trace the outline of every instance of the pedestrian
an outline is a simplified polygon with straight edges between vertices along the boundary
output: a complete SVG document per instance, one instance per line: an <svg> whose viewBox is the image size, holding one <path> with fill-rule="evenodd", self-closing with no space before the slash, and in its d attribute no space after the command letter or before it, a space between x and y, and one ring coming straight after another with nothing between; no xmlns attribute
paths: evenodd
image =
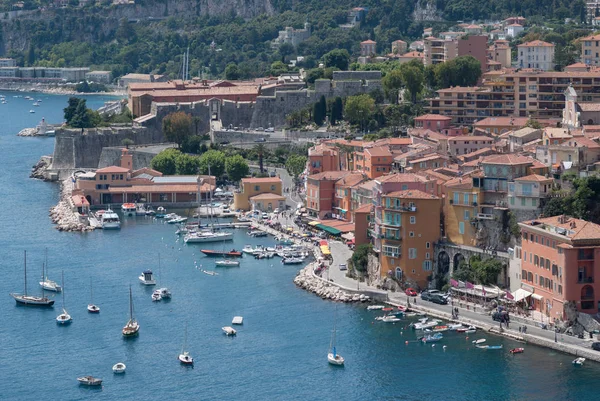
<svg viewBox="0 0 600 401"><path fill-rule="evenodd" d="M509 321L507 318L506 323L506 328L509 329Z"/></svg>
<svg viewBox="0 0 600 401"><path fill-rule="evenodd" d="M519 331L520 334L522 332L522 328L520 325L518 329Z"/></svg>
<svg viewBox="0 0 600 401"><path fill-rule="evenodd" d="M414 297L414 301L413 299L415 306L417 303L417 299L418 298Z"/></svg>
<svg viewBox="0 0 600 401"><path fill-rule="evenodd" d="M525 326L523 326L523 332L525 335L527 331L527 327Z"/></svg>

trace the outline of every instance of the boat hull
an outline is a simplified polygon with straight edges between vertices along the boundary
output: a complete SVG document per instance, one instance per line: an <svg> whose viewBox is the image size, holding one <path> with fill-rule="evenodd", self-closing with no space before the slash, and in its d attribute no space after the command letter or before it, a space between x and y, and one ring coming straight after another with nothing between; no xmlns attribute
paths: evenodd
<svg viewBox="0 0 600 401"><path fill-rule="evenodd" d="M228 233L224 235L212 236L186 236L184 239L185 243L205 243L214 242L229 241L233 240L233 233Z"/></svg>
<svg viewBox="0 0 600 401"><path fill-rule="evenodd" d="M193 358L191 356L184 354L180 354L178 357L178 359L182 365L185 365L190 366L194 364Z"/></svg>
<svg viewBox="0 0 600 401"><path fill-rule="evenodd" d="M17 304L22 305L32 306L47 307L52 307L54 304L54 300L46 298L27 296L16 294L10 294L15 300Z"/></svg>
<svg viewBox="0 0 600 401"><path fill-rule="evenodd" d="M91 313L98 313L100 312L100 308L95 305L88 305L87 308L88 312Z"/></svg>
<svg viewBox="0 0 600 401"><path fill-rule="evenodd" d="M112 368L113 372L116 374L124 374L126 370L126 365L123 363L116 363Z"/></svg>
<svg viewBox="0 0 600 401"><path fill-rule="evenodd" d="M344 358L339 355L335 355L334 357L333 353L329 353L328 356L328 363L332 365L339 366L343 366L345 361Z"/></svg>
<svg viewBox="0 0 600 401"><path fill-rule="evenodd" d="M226 252L222 251L206 250L201 250L201 252L207 256L221 256L238 257L242 257L242 252L234 251Z"/></svg>

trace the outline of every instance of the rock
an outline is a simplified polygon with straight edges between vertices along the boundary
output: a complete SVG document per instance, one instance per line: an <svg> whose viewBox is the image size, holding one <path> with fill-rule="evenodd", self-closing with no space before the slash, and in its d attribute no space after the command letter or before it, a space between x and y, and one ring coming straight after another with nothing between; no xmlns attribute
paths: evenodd
<svg viewBox="0 0 600 401"><path fill-rule="evenodd" d="M45 174L45 173L49 166L49 161L47 157L43 157L32 167L32 171L29 177L31 178L38 179L46 180L47 178Z"/></svg>
<svg viewBox="0 0 600 401"><path fill-rule="evenodd" d="M37 135L39 131L38 128L24 128L26 129L22 129L17 135L17 136L26 137L30 137L35 136Z"/></svg>

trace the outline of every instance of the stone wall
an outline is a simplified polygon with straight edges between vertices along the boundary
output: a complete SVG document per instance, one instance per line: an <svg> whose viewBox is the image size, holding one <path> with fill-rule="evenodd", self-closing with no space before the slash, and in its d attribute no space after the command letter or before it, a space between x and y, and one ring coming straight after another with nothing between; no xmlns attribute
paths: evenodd
<svg viewBox="0 0 600 401"><path fill-rule="evenodd" d="M213 135L213 139L212 139L214 143L241 143L248 142L255 143L256 140L260 138L270 139L270 135L268 133L260 132L252 132L230 131L214 131L212 135Z"/></svg>
<svg viewBox="0 0 600 401"><path fill-rule="evenodd" d="M177 146L173 144L163 144L165 145L129 147L129 151L132 156L133 162L133 170L141 169L145 167L150 167L151 160L161 151L165 149ZM98 164L98 168L102 168L110 166L119 166L121 160L122 146L118 146L116 147L107 147L102 149L100 160Z"/></svg>

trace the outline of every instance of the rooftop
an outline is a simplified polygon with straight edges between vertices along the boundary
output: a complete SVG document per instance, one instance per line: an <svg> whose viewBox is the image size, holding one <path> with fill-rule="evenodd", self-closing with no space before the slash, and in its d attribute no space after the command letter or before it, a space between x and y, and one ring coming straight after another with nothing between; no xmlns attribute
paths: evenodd
<svg viewBox="0 0 600 401"><path fill-rule="evenodd" d="M253 184L266 183L281 183L281 179L278 177L263 177L261 178L242 178L242 184L247 183Z"/></svg>
<svg viewBox="0 0 600 401"><path fill-rule="evenodd" d="M378 183L384 183L393 182L397 183L408 182L426 182L427 180L426 178L416 174L410 173L397 173L381 176L375 179Z"/></svg>
<svg viewBox="0 0 600 401"><path fill-rule="evenodd" d="M374 207L373 204L366 204L354 209L354 213L370 213L372 212Z"/></svg>
<svg viewBox="0 0 600 401"><path fill-rule="evenodd" d="M433 194L429 194L419 190L413 189L409 190L398 191L392 192L382 196L387 197L392 197L404 199L441 199Z"/></svg>
<svg viewBox="0 0 600 401"><path fill-rule="evenodd" d="M129 169L118 166L109 166L107 167L96 170L96 173L102 173L100 174L109 173L117 173L121 174L122 173L127 173L131 171Z"/></svg>
<svg viewBox="0 0 600 401"><path fill-rule="evenodd" d="M262 200L285 200L285 197L277 194L269 193L262 193L264 194L257 195L249 198L249 200L253 201Z"/></svg>
<svg viewBox="0 0 600 401"><path fill-rule="evenodd" d="M338 185L346 187L351 187L358 184L364 180L366 178L360 173L352 173L347 175L346 175L336 182L336 185Z"/></svg>
<svg viewBox="0 0 600 401"><path fill-rule="evenodd" d="M516 178L515 181L536 182L546 182L553 181L553 179L540 175L536 174L532 174L527 176Z"/></svg>
<svg viewBox="0 0 600 401"><path fill-rule="evenodd" d="M313 180L321 181L322 180L336 180L336 181L351 173L347 171L325 171L327 172L323 172L316 174L310 175L306 178Z"/></svg>
<svg viewBox="0 0 600 401"><path fill-rule="evenodd" d="M533 159L524 156L513 154L505 154L501 155L494 155L486 157L482 160L482 164L501 164L512 165L529 164L533 164Z"/></svg>
<svg viewBox="0 0 600 401"><path fill-rule="evenodd" d="M600 225L580 219L564 215L542 218L518 224L524 228L528 227L536 227L567 237L573 241L582 240L600 240Z"/></svg>
<svg viewBox="0 0 600 401"><path fill-rule="evenodd" d="M474 123L474 127L497 126L509 126L524 127L530 119L526 117L488 117Z"/></svg>
<svg viewBox="0 0 600 401"><path fill-rule="evenodd" d="M152 177L152 181L157 184L197 184L199 176L164 176Z"/></svg>
<svg viewBox="0 0 600 401"><path fill-rule="evenodd" d="M378 146L376 147L367 148L363 151L368 154L372 157L384 157L389 156L391 157L392 155L388 147L382 146Z"/></svg>
<svg viewBox="0 0 600 401"><path fill-rule="evenodd" d="M450 137L449 140L456 141L479 141L477 140L486 141L493 141L493 138L492 138L485 136L457 136L455 137Z"/></svg>
<svg viewBox="0 0 600 401"><path fill-rule="evenodd" d="M520 138L528 136L536 132L538 130L541 135L541 130L529 127L524 127L522 128L514 131L509 135L512 137Z"/></svg>
<svg viewBox="0 0 600 401"><path fill-rule="evenodd" d="M429 120L444 121L448 121L452 120L452 118L447 116L436 114L426 114L421 116L414 118L414 121L425 121Z"/></svg>
<svg viewBox="0 0 600 401"><path fill-rule="evenodd" d="M546 42L539 40L533 40L535 41L526 42L517 46L518 47L555 47L555 45L551 43Z"/></svg>

